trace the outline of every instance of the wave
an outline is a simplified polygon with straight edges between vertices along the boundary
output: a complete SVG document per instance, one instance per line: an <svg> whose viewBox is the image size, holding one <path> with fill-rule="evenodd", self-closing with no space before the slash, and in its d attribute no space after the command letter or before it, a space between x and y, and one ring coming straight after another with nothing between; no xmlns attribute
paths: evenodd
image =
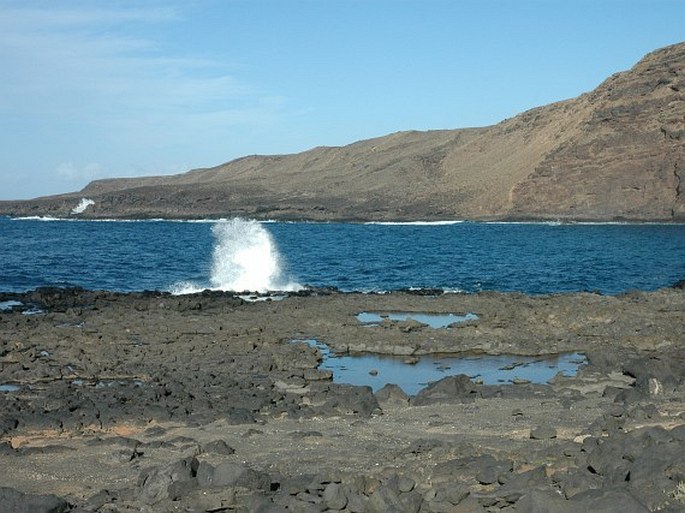
<svg viewBox="0 0 685 513"><path fill-rule="evenodd" d="M22 216L20 217L11 217L10 220L21 221L41 221L45 222L60 221L70 221L74 219L69 219L50 216Z"/></svg>
<svg viewBox="0 0 685 513"><path fill-rule="evenodd" d="M440 226L461 224L467 222L463 220L445 220L441 221L369 221L362 224L369 225L394 226Z"/></svg>
<svg viewBox="0 0 685 513"><path fill-rule="evenodd" d="M93 205L95 205L95 201L91 199L87 198L82 198L78 205L73 208L71 212L73 215L77 215L82 213L89 207Z"/></svg>
<svg viewBox="0 0 685 513"><path fill-rule="evenodd" d="M181 282L170 288L173 294L186 294L198 292L206 289L241 292L246 291L262 293L273 291L295 291L302 290L303 286L287 277L284 272L280 253L270 234L259 221L236 218L230 220L217 222L211 227L214 240L211 269L208 283Z"/></svg>

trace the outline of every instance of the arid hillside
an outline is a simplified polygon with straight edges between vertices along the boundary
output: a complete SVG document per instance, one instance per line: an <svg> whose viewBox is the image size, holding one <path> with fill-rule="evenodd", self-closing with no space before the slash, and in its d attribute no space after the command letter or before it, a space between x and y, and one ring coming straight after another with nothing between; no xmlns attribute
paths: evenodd
<svg viewBox="0 0 685 513"><path fill-rule="evenodd" d="M278 219L353 220L525 219L683 221L685 217L685 42L649 53L630 70L611 76L594 90L576 98L536 108L489 127L419 132L401 132L340 147L320 147L293 155L247 156L213 168L195 170L173 176L95 181L79 192L18 202L0 202L0 214L70 216L82 197L95 202L78 216L100 218L139 218L154 217L183 218L241 216Z"/></svg>

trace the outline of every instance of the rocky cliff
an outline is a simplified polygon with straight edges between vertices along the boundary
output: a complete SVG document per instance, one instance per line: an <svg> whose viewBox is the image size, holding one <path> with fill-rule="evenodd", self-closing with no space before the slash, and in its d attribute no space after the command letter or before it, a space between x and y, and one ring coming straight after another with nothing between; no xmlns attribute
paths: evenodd
<svg viewBox="0 0 685 513"><path fill-rule="evenodd" d="M195 170L176 176L101 180L93 182L80 192L19 202L0 202L0 214L68 216L83 196L96 202L79 216L98 217L158 217L185 218L241 215L258 218L325 220L518 219L685 221L685 42L649 53L629 71L615 74L592 91L578 97L527 111L490 127L420 132L401 132L340 147L319 147L298 154L244 157L213 168Z"/></svg>

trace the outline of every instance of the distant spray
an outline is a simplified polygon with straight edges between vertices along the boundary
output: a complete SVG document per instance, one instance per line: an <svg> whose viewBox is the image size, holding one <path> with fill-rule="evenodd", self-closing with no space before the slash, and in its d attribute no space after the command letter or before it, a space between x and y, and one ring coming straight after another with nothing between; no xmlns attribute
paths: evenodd
<svg viewBox="0 0 685 513"><path fill-rule="evenodd" d="M95 204L95 202L91 199L86 198L82 198L80 202L77 206L72 209L71 213L75 215L81 214L82 213L90 206Z"/></svg>
<svg viewBox="0 0 685 513"><path fill-rule="evenodd" d="M293 291L302 289L301 285L286 278L281 265L281 257L270 233L258 221L236 218L219 222L212 226L214 244L208 288L192 283L177 284L173 289L173 293L182 294L195 292L206 289L241 292L246 291L263 293L270 291Z"/></svg>

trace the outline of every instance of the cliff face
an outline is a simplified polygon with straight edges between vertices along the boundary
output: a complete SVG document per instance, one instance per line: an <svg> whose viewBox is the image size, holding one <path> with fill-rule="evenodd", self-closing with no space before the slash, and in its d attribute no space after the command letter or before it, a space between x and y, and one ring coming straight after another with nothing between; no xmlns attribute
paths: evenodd
<svg viewBox="0 0 685 513"><path fill-rule="evenodd" d="M585 112L576 130L565 138L537 164L533 172L512 189L512 211L527 215L603 218L617 216L635 219L653 219L684 218L685 209L681 180L685 169L685 45L681 44L650 53L630 71L612 76L592 92L575 100L576 108Z"/></svg>
<svg viewBox="0 0 685 513"><path fill-rule="evenodd" d="M593 91L580 97L530 110L491 127L421 132L401 132L340 147L322 147L291 155L245 157L214 168L196 170L176 176L94 181L80 192L22 202L0 202L0 213L15 215L68 215L82 196L96 202L81 215L92 217L212 217L238 215L263 218L330 220L489 219L685 220L685 203L682 180L685 175L685 42L650 53L630 70L611 77Z"/></svg>

